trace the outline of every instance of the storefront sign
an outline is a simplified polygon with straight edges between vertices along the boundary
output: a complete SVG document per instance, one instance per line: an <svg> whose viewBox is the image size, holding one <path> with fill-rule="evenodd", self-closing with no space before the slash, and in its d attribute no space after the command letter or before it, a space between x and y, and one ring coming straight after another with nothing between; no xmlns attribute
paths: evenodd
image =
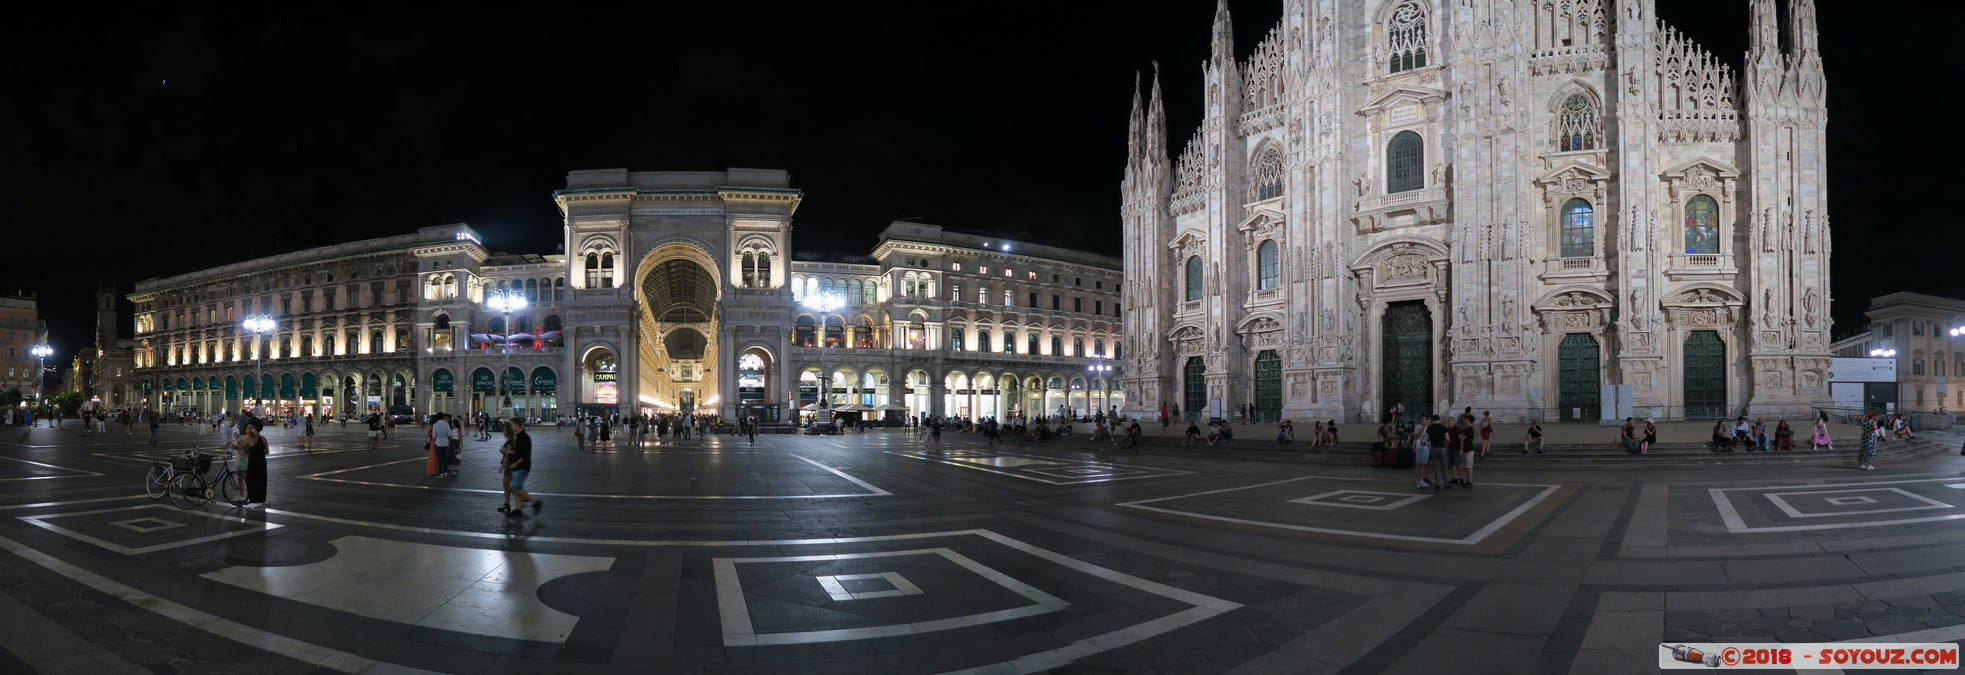
<svg viewBox="0 0 1965 675"><path fill-rule="evenodd" d="M761 386L741 387L738 387L739 393L763 393L765 388Z"/></svg>
<svg viewBox="0 0 1965 675"><path fill-rule="evenodd" d="M473 390L477 393L493 393L496 388L494 376L490 370L481 368L473 372Z"/></svg>
<svg viewBox="0 0 1965 675"><path fill-rule="evenodd" d="M433 373L431 378L432 384L432 390L437 393L449 394L454 392L454 377L450 371L446 369L438 369Z"/></svg>
<svg viewBox="0 0 1965 675"><path fill-rule="evenodd" d="M557 380L556 375L553 371L542 367L534 370L532 374L531 384L533 393L545 394L556 393Z"/></svg>
<svg viewBox="0 0 1965 675"><path fill-rule="evenodd" d="M596 402L601 404L612 405L617 403L617 385L612 382L601 382L596 384L595 389L595 394Z"/></svg>
<svg viewBox="0 0 1965 675"><path fill-rule="evenodd" d="M606 382L617 382L617 373L612 371L595 372L592 376L593 381L597 383Z"/></svg>
<svg viewBox="0 0 1965 675"><path fill-rule="evenodd" d="M1897 361L1893 358L1832 358L1828 378L1830 382L1897 382Z"/></svg>

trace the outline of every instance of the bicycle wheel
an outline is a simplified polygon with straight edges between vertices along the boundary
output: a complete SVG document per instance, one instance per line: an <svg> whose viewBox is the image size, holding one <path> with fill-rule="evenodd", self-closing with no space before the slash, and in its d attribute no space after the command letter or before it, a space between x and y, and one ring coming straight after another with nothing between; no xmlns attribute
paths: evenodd
<svg viewBox="0 0 1965 675"><path fill-rule="evenodd" d="M217 478L217 491L221 501L229 505L238 505L245 495L242 480L242 475L232 471L228 470L221 473Z"/></svg>
<svg viewBox="0 0 1965 675"><path fill-rule="evenodd" d="M181 508L188 508L206 503L210 498L209 487L203 477L194 473L186 473L179 476L173 481L171 493L172 502Z"/></svg>
<svg viewBox="0 0 1965 675"><path fill-rule="evenodd" d="M154 463L144 477L144 487L147 495L153 499L162 498L168 490L168 485L165 479L166 466Z"/></svg>

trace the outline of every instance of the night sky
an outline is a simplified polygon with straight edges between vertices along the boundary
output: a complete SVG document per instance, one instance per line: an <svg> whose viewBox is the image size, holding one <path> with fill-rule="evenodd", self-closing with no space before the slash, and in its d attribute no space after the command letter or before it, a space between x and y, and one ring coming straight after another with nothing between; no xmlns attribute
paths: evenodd
<svg viewBox="0 0 1965 675"><path fill-rule="evenodd" d="M886 222L903 217L1117 255L1119 189L1133 74L1162 62L1173 147L1181 147L1198 119L1213 0L1175 4L1102 2L547 4L350 7L325 3L150 3L120 7L36 2L11 9L1 40L0 144L7 242L0 291L37 290L63 360L90 334L92 289L110 283L126 294L137 281L293 250L463 221L481 230L495 250L554 253L561 225L549 196L570 169L707 170L734 166L786 168L807 197L797 216L797 249L835 255L865 254ZM1868 297L1900 289L1965 297L1955 241L1959 158L1957 45L1965 36L1965 3L1820 1L1821 29L1830 90L1830 166L1838 335L1857 327ZM1738 68L1747 38L1745 1L1660 0L1664 17ZM1232 1L1240 55L1245 57L1281 14L1282 0Z"/></svg>

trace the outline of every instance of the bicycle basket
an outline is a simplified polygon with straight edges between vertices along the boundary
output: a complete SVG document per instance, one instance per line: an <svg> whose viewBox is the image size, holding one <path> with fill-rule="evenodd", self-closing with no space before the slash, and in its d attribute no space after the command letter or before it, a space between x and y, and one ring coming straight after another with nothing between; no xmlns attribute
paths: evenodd
<svg viewBox="0 0 1965 675"><path fill-rule="evenodd" d="M171 457L171 464L174 471L181 472L187 472L194 471L196 466L196 461L193 456L183 455L180 455Z"/></svg>

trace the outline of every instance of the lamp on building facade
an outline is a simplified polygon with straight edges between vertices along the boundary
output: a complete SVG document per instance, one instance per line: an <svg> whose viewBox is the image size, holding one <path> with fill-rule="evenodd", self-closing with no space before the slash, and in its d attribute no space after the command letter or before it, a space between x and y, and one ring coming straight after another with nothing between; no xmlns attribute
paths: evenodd
<svg viewBox="0 0 1965 675"><path fill-rule="evenodd" d="M38 402L43 396L43 383L45 371L45 359L53 354L52 347L44 343L30 348L30 353L37 357L38 366L36 371L35 386L35 396Z"/></svg>
<svg viewBox="0 0 1965 675"><path fill-rule="evenodd" d="M511 392L507 381L510 369L510 353L512 329L510 314L516 311L523 311L529 304L523 293L508 290L489 294L485 302L487 307L502 314L505 332L503 336L504 368L499 375L500 389L502 396L502 410L512 410Z"/></svg>
<svg viewBox="0 0 1965 675"><path fill-rule="evenodd" d="M263 368L264 346L264 336L274 331L277 326L276 322L270 315L262 314L246 316L242 323L243 329L260 338L254 353L255 373L255 390L257 394L254 401L255 407L261 406L266 396L265 384L261 377Z"/></svg>

